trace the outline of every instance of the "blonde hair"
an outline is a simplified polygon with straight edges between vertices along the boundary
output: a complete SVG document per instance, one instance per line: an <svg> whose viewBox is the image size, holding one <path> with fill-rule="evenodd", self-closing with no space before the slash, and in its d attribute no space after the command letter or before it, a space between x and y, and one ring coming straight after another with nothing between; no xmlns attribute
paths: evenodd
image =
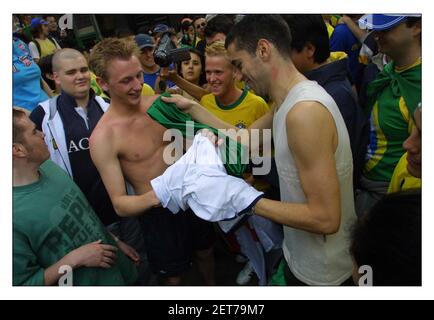
<svg viewBox="0 0 434 320"><path fill-rule="evenodd" d="M208 57L222 56L226 58L227 58L227 53L224 42L222 41L216 41L210 44L211 45L206 46L205 52L205 56Z"/></svg>
<svg viewBox="0 0 434 320"><path fill-rule="evenodd" d="M94 72L96 76L100 77L106 81L108 80L106 69L109 62L115 59L119 59L126 60L130 59L133 55L140 59L140 51L135 41L128 38L124 38L120 39L116 38L106 38L94 46L91 52L89 59L89 65L90 69Z"/></svg>

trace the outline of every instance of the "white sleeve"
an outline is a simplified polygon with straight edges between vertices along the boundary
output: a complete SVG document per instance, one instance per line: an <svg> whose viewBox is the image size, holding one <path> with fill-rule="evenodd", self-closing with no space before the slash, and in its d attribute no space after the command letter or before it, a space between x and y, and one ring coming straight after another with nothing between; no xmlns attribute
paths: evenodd
<svg viewBox="0 0 434 320"><path fill-rule="evenodd" d="M40 57L39 52L36 45L33 41L31 41L28 46L30 51L30 53L33 59L39 59Z"/></svg>

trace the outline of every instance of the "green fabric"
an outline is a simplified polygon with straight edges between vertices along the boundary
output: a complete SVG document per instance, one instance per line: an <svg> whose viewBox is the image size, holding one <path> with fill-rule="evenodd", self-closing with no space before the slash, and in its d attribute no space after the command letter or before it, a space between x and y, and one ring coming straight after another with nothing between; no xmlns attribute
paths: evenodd
<svg viewBox="0 0 434 320"><path fill-rule="evenodd" d="M421 73L422 65L419 64L407 70L400 72L395 71L395 64L393 61L384 67L383 71L379 74L375 80L370 83L367 90L368 100L368 107L372 108L375 102L386 87L390 88L392 97L396 98L403 97L408 107L413 111L421 100Z"/></svg>
<svg viewBox="0 0 434 320"><path fill-rule="evenodd" d="M187 137L187 121L193 122L193 129L195 135L198 131L206 128L213 132L214 134L219 135L218 130L198 122L194 122L191 116L181 111L173 104L169 104L162 101L161 96L156 99L147 112L153 119L169 129L175 129L180 130L184 137L191 138L194 137ZM248 156L246 147L230 138L227 136L220 134L224 141L220 148L223 159L222 160L226 169L228 174L238 177L241 177L248 167ZM164 96L171 96L167 92L161 95ZM228 159L226 162L225 158Z"/></svg>
<svg viewBox="0 0 434 320"><path fill-rule="evenodd" d="M409 137L409 125L408 120L404 117L402 112L408 110L408 115L410 118L421 99L421 63L401 72L396 72L393 61L384 67L385 68L373 82L368 86L369 105L371 115L370 119L371 125L370 140L367 151L367 160L363 172L366 178L375 181L390 182L394 169L405 151L402 144ZM400 108L400 102L401 98L405 101L405 107Z"/></svg>
<svg viewBox="0 0 434 320"><path fill-rule="evenodd" d="M283 257L280 262L276 271L272 275L268 285L273 286L286 286L287 284L284 273L286 261Z"/></svg>
<svg viewBox="0 0 434 320"><path fill-rule="evenodd" d="M13 188L13 285L44 285L44 270L54 264L71 251L81 246L101 239L104 244L116 245L113 239L102 224L90 206L82 192L68 176L53 161L47 160L40 168L40 179L33 184ZM118 249L116 263L110 269L84 267L73 270L73 284L93 286L102 285L124 285L131 284L137 279L137 269L128 258Z"/></svg>

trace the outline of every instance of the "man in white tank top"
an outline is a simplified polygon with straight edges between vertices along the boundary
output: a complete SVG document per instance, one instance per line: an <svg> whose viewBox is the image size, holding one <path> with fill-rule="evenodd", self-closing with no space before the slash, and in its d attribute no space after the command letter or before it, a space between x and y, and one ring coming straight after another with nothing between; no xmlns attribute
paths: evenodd
<svg viewBox="0 0 434 320"><path fill-rule="evenodd" d="M233 29L226 39L226 45L231 62L240 68L248 85L260 96L268 95L275 103L276 107L250 126L249 130L245 130L245 134L250 134L250 129L272 129L275 147L275 156L281 192L281 202L263 198L259 200L254 208L254 214L268 218L284 225L284 265L286 285L341 285L350 281L352 272L352 262L349 250L349 231L356 218L354 207L352 180L352 158L348 134L342 117L333 99L315 82L309 81L297 71L290 58L291 42L290 31L284 20L279 15L254 15L244 17ZM227 124L218 120L198 104L187 101L179 97L164 99L164 101L177 103L178 107L192 115L194 119L217 128L232 128Z"/></svg>

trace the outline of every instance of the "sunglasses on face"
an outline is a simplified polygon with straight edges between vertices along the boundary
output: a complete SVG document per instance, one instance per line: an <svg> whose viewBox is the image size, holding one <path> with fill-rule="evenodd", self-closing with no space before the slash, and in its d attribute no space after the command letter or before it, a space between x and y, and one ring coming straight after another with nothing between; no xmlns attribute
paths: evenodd
<svg viewBox="0 0 434 320"><path fill-rule="evenodd" d="M198 24L197 23L196 28L203 27L207 26L206 25L206 23L204 22L200 24Z"/></svg>

